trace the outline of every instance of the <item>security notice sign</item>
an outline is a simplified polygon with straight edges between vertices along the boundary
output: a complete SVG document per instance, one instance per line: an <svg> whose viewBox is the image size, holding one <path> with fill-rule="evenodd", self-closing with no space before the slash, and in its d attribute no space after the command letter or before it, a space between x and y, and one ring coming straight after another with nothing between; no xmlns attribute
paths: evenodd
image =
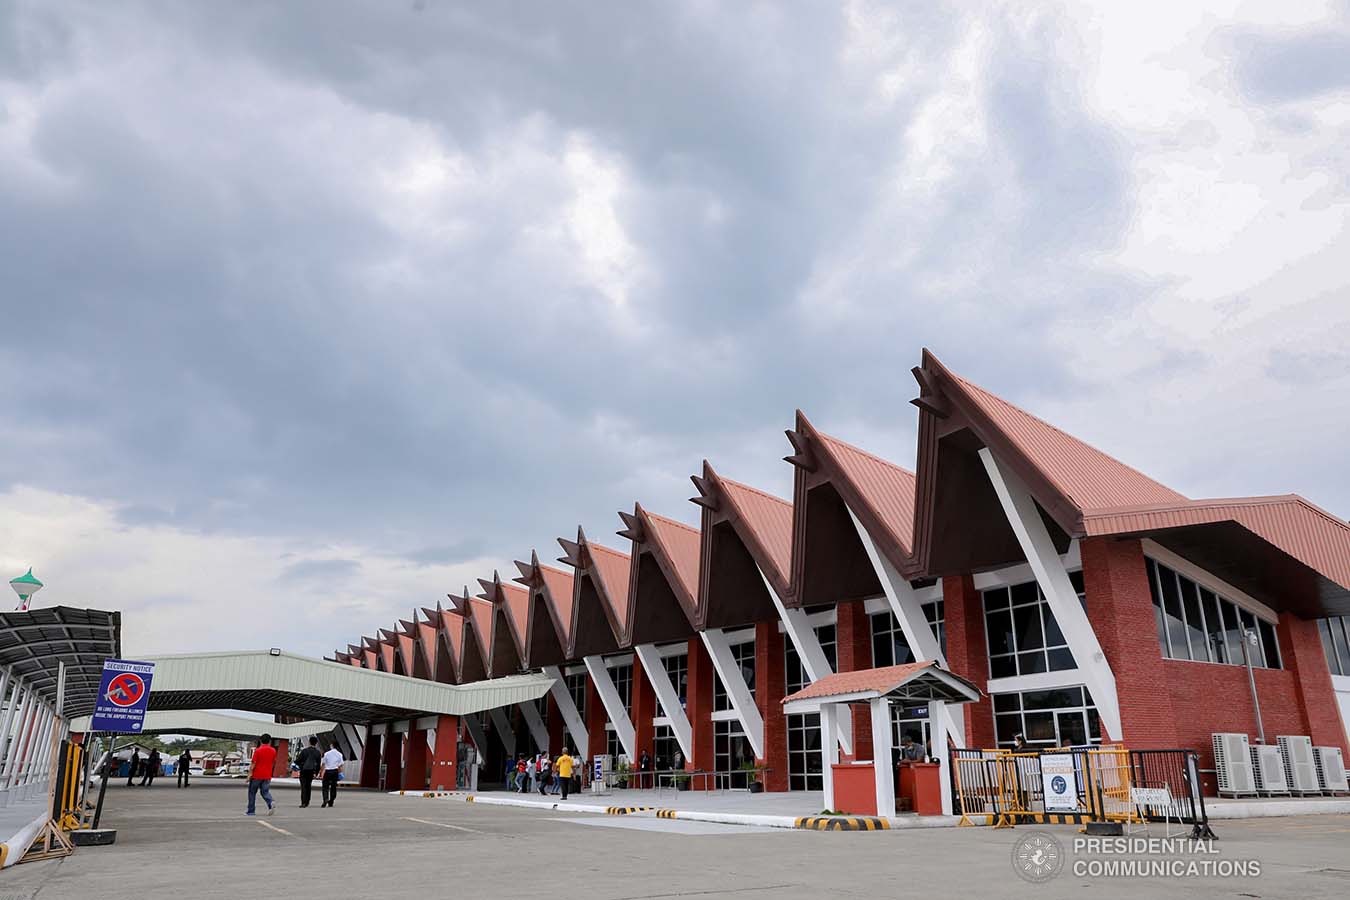
<svg viewBox="0 0 1350 900"><path fill-rule="evenodd" d="M1041 754L1040 760L1044 797L1044 808L1046 812L1076 812L1079 808L1072 754Z"/></svg>
<svg viewBox="0 0 1350 900"><path fill-rule="evenodd" d="M100 687L89 729L94 732L137 733L141 731L149 699L154 663L123 660L105 660Z"/></svg>

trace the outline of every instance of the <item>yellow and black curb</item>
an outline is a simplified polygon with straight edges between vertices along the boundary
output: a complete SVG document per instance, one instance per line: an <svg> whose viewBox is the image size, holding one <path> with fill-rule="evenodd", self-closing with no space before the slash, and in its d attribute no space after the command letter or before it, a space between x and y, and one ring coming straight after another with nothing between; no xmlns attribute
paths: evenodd
<svg viewBox="0 0 1350 900"><path fill-rule="evenodd" d="M867 831L888 830L891 826L886 819L875 817L864 817L814 816L796 818L795 827L799 829L823 831Z"/></svg>
<svg viewBox="0 0 1350 900"><path fill-rule="evenodd" d="M1073 814L1055 813L1020 813L1015 815L1011 814L1006 817L1010 824L1068 825L1081 825L1092 821L1091 815L1084 813ZM1000 817L995 815L985 815L985 825L997 825Z"/></svg>
<svg viewBox="0 0 1350 900"><path fill-rule="evenodd" d="M434 791L421 792L420 796L424 798L435 798L451 796L454 792L444 791L438 792Z"/></svg>
<svg viewBox="0 0 1350 900"><path fill-rule="evenodd" d="M630 807L607 807L604 811L609 815L624 815L651 810L653 807L639 806L634 806Z"/></svg>
<svg viewBox="0 0 1350 900"><path fill-rule="evenodd" d="M656 812L656 817L663 819L673 819L677 818L677 810L671 809L658 809Z"/></svg>

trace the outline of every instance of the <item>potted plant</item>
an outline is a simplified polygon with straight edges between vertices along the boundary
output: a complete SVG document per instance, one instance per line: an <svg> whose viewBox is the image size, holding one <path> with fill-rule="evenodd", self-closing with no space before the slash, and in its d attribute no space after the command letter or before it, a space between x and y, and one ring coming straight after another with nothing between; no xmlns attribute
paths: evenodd
<svg viewBox="0 0 1350 900"><path fill-rule="evenodd" d="M740 769L746 773L748 789L750 793L758 793L763 791L764 786L760 778L760 771L754 762L748 761L741 765Z"/></svg>
<svg viewBox="0 0 1350 900"><path fill-rule="evenodd" d="M682 773L676 774L673 778L675 786L678 791L688 791L691 787L691 775Z"/></svg>
<svg viewBox="0 0 1350 900"><path fill-rule="evenodd" d="M632 767L626 762L621 762L616 770L617 776L615 783L618 788L628 788L628 773L632 772Z"/></svg>

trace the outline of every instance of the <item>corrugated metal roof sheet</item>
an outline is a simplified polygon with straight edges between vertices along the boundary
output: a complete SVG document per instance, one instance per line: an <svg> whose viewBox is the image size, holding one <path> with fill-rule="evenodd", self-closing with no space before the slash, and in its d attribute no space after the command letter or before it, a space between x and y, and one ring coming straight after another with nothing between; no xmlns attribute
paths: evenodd
<svg viewBox="0 0 1350 900"><path fill-rule="evenodd" d="M467 605L468 614L486 669L491 672L491 658L493 634L493 623L495 608L492 603L476 598L470 598Z"/></svg>
<svg viewBox="0 0 1350 900"><path fill-rule="evenodd" d="M1091 446L974 384L953 374L954 381L999 430L1057 489L1083 512L1129 505L1182 503L1188 498Z"/></svg>
<svg viewBox="0 0 1350 900"><path fill-rule="evenodd" d="M602 598L608 602L617 622L622 623L626 621L629 597L630 558L628 554L588 541L586 545L592 566L591 574L600 584Z"/></svg>
<svg viewBox="0 0 1350 900"><path fill-rule="evenodd" d="M400 652L402 653L405 671L409 676L413 676L417 650L415 646L415 639L411 635L400 633L397 636Z"/></svg>
<svg viewBox="0 0 1350 900"><path fill-rule="evenodd" d="M418 642L423 654L423 658L429 673L434 677L436 672L436 654L438 649L436 624L427 622L417 622Z"/></svg>
<svg viewBox="0 0 1350 900"><path fill-rule="evenodd" d="M392 642L382 641L378 645L378 650L380 662L384 665L383 671L390 673L395 672L395 659L396 649Z"/></svg>
<svg viewBox="0 0 1350 900"><path fill-rule="evenodd" d="M467 621L464 615L456 611L442 610L441 615L442 630L446 637L452 653L452 658L457 677L460 672L463 658L465 634L467 626Z"/></svg>
<svg viewBox="0 0 1350 900"><path fill-rule="evenodd" d="M503 596L503 608L509 620L518 651L523 658L525 651L525 642L527 635L530 594L526 589L502 582L500 586Z"/></svg>
<svg viewBox="0 0 1350 900"><path fill-rule="evenodd" d="M913 552L916 477L913 472L836 438L817 432L824 448L865 501L871 505L878 520L891 532L893 537L907 555Z"/></svg>
<svg viewBox="0 0 1350 900"><path fill-rule="evenodd" d="M699 561L701 549L701 537L698 529L672 519L644 510L651 528L652 537L660 546L687 596L692 599L696 598L698 593Z"/></svg>
<svg viewBox="0 0 1350 900"><path fill-rule="evenodd" d="M570 638L569 632L571 627L574 596L574 579L572 574L550 566L540 565L538 570L544 583L546 598L552 605L557 617L554 623L561 623L561 630L559 634L560 643L566 647Z"/></svg>
<svg viewBox="0 0 1350 900"><path fill-rule="evenodd" d="M1238 498L1191 501L1179 505L1130 507L1101 511L1083 518L1088 535L1126 534L1228 521L1234 521L1294 558L1345 588L1350 589L1350 525L1315 506L1298 495Z"/></svg>
<svg viewBox="0 0 1350 900"><path fill-rule="evenodd" d="M770 576L775 576L779 585L786 585L790 580L793 518L793 505L782 499L744 484L719 477L719 481L744 524L751 530L769 557L763 562L775 570Z"/></svg>

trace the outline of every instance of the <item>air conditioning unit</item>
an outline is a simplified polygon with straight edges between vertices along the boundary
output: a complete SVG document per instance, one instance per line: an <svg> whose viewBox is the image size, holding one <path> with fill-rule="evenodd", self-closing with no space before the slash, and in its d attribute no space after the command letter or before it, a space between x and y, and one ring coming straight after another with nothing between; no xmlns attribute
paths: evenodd
<svg viewBox="0 0 1350 900"><path fill-rule="evenodd" d="M1218 781L1218 790L1221 795L1237 796L1244 794L1255 794L1257 789L1247 735L1243 733L1213 733L1212 738Z"/></svg>
<svg viewBox="0 0 1350 900"><path fill-rule="evenodd" d="M1287 779L1292 793L1299 794L1319 794L1321 790L1316 769L1316 765L1310 736L1277 736L1277 744L1285 765Z"/></svg>
<svg viewBox="0 0 1350 900"><path fill-rule="evenodd" d="M1344 793L1350 791L1341 750L1339 747L1314 747L1314 755L1316 766L1316 771L1321 788L1324 793Z"/></svg>
<svg viewBox="0 0 1350 900"><path fill-rule="evenodd" d="M1289 787L1282 755L1278 747L1270 745L1256 745L1250 747L1251 759L1258 791L1266 795L1289 794Z"/></svg>

